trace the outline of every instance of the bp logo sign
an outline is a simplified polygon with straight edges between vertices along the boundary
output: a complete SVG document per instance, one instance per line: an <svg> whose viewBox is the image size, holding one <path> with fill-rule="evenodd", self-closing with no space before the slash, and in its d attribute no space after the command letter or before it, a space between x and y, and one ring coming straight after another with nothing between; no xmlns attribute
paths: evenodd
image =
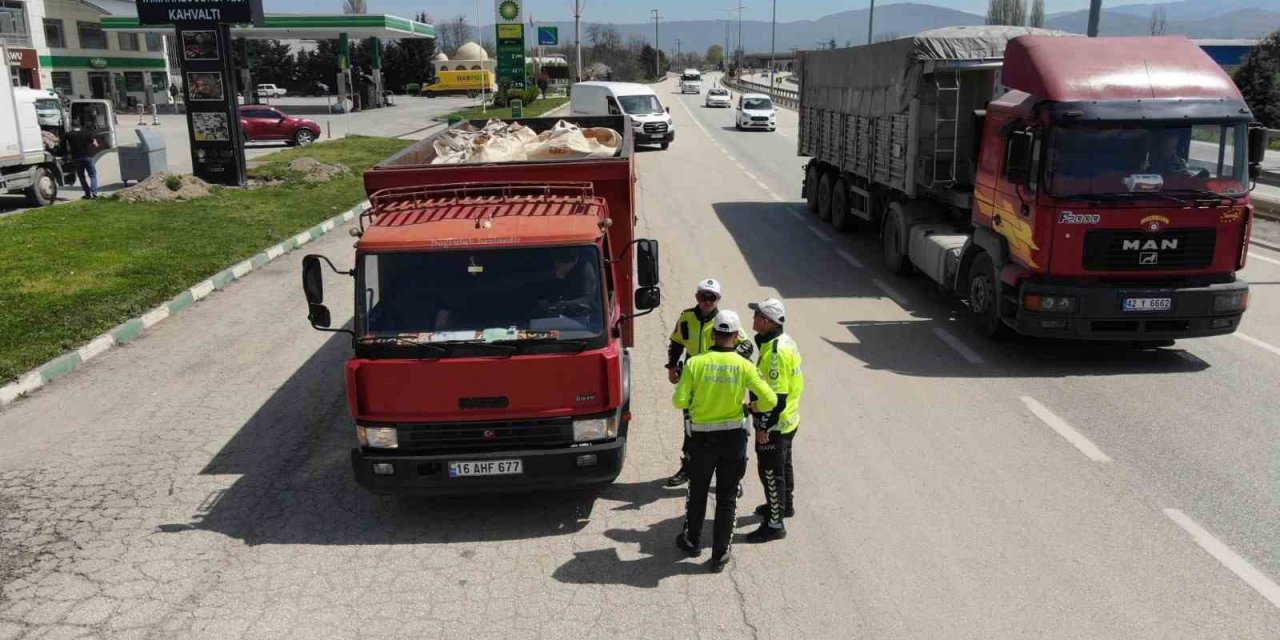
<svg viewBox="0 0 1280 640"><path fill-rule="evenodd" d="M498 16L502 21L509 22L515 22L520 20L520 4L515 0L502 0L498 3L497 10Z"/></svg>

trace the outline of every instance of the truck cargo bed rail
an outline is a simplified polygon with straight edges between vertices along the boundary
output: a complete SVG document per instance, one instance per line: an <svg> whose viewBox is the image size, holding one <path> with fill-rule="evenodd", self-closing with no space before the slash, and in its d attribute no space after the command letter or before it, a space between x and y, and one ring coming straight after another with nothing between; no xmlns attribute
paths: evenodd
<svg viewBox="0 0 1280 640"><path fill-rule="evenodd" d="M594 215L593 210L603 202L595 196L594 187L591 183L574 182L556 183L531 183L513 182L498 184L462 183L427 186L392 187L377 191L369 198L371 206L360 215L359 223L362 233L366 227L366 220L372 224L383 216L419 211L429 208L439 210L443 216L455 208L470 219L479 219L518 215ZM524 205L541 205L536 207Z"/></svg>

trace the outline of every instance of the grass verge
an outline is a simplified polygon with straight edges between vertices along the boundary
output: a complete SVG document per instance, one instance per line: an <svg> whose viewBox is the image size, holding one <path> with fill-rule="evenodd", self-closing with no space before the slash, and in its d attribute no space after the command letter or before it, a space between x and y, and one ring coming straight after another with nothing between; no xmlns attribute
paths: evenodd
<svg viewBox="0 0 1280 640"><path fill-rule="evenodd" d="M453 116L457 116L464 120L483 120L491 118L508 119L513 118L510 107L498 109L490 108L482 112L479 106L468 109L455 112L441 118L446 121ZM523 117L529 118L541 116L548 112L568 103L569 97L554 97L539 100L523 109Z"/></svg>
<svg viewBox="0 0 1280 640"><path fill-rule="evenodd" d="M0 219L0 325L0 386L62 353L76 348L130 318L146 312L215 273L305 229L348 209L364 199L361 171L408 145L409 141L382 138L350 137L265 156L250 172L250 176L282 179L282 183L253 190L216 188L210 197L188 202L130 204L110 199L74 202L26 212ZM353 171L326 183L306 183L287 169L288 162L300 157L347 165Z"/></svg>

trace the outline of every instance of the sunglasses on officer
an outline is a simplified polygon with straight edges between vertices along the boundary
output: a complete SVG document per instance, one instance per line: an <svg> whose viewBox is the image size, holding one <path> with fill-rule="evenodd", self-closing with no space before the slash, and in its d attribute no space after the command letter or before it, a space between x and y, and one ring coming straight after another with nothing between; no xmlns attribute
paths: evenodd
<svg viewBox="0 0 1280 640"><path fill-rule="evenodd" d="M707 292L698 292L696 295L696 299L700 302L716 302L719 300L719 296L713 293Z"/></svg>

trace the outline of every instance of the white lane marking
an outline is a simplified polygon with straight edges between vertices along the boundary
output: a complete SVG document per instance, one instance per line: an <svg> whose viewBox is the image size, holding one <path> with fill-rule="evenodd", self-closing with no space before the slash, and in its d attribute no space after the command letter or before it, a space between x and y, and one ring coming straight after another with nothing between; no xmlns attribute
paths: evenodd
<svg viewBox="0 0 1280 640"><path fill-rule="evenodd" d="M859 260L846 250L840 249L836 251L840 257L852 266L858 269L864 269L864 265Z"/></svg>
<svg viewBox="0 0 1280 640"><path fill-rule="evenodd" d="M810 225L805 225L809 230L820 239L825 242L831 242L831 236L824 231L814 226Z"/></svg>
<svg viewBox="0 0 1280 640"><path fill-rule="evenodd" d="M1233 335L1255 346L1279 356L1280 356L1280 347L1275 346L1263 341L1239 332L1233 333Z"/></svg>
<svg viewBox="0 0 1280 640"><path fill-rule="evenodd" d="M1251 258L1277 265L1280 265L1280 260L1260 255L1260 254L1251 251L1247 254Z"/></svg>
<svg viewBox="0 0 1280 640"><path fill-rule="evenodd" d="M1280 607L1280 586L1225 544L1178 509L1164 508L1163 513L1190 535L1199 546L1276 607Z"/></svg>
<svg viewBox="0 0 1280 640"><path fill-rule="evenodd" d="M878 288L896 303L900 306L905 308L907 305L907 298L891 286L879 279L872 279L872 284Z"/></svg>
<svg viewBox="0 0 1280 640"><path fill-rule="evenodd" d="M1022 396L1021 399L1030 411L1048 426L1092 460L1096 462L1109 462L1112 460L1086 437L1074 429L1064 420L1034 399L1028 396Z"/></svg>
<svg viewBox="0 0 1280 640"><path fill-rule="evenodd" d="M950 332L943 328L934 326L933 331L943 342L971 364L980 365L985 363L984 359L976 352Z"/></svg>
<svg viewBox="0 0 1280 640"><path fill-rule="evenodd" d="M787 210L790 215L798 221L804 222L804 216L793 208L788 208Z"/></svg>
<svg viewBox="0 0 1280 640"><path fill-rule="evenodd" d="M757 177L749 171L744 170L743 175L749 179L763 186L763 184L758 177Z"/></svg>

